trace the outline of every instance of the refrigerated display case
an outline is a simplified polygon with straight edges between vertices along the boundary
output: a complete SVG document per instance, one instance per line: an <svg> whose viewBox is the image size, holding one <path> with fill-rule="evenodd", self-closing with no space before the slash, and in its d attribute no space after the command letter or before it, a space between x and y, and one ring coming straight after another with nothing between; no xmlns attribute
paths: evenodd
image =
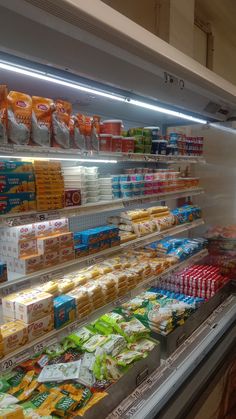
<svg viewBox="0 0 236 419"><path fill-rule="evenodd" d="M29 0L20 2L0 0L1 17L0 36L1 41L0 66L1 81L12 90L23 92L31 96L59 98L72 103L73 112L99 116L103 119L122 120L126 129L141 127L159 127L163 135L173 132L179 132L187 137L204 138L204 156L191 152L176 155L124 152L106 152L95 149L80 150L71 148L45 147L5 143L0 145L1 161L59 161L65 174L69 167L85 166L91 169L96 165L100 176L108 178L142 167L148 173L169 168L174 171L187 173L187 179L200 179L200 185L142 195L126 195L114 199L86 202L82 205L2 214L0 218L1 242L6 238L8 229L62 219L69 219L69 231L75 233L107 224L107 217L116 217L133 210L141 211L158 204L171 210L184 204L194 204L202 209L203 216L197 219L138 235L131 240L65 261L57 259L54 264L41 265L38 271L23 273L8 263L8 281L0 283L0 294L2 299L20 290L43 288L52 280L62 287L66 277L84 268L101 269L101 265L116 257L120 264L128 264L145 252L150 244L176 236L180 239L203 236L208 228L217 225L235 225L234 166L235 130L226 120L234 116L236 107L236 88L232 85L99 1L40 1ZM192 314L178 320L171 331L151 330L151 337L159 341L147 357L136 362L130 370L106 390L108 395L84 413L85 418L103 417L114 418L153 418L157 415L164 418L177 418L187 414L218 368L235 346L235 321L236 315L234 277L221 288L209 294L195 294L192 286L190 298L206 299ZM72 318L58 329L54 327L0 358L1 376L6 377L6 373L36 356L86 325L93 323L105 313L123 309L126 304L142 293L153 292L167 291L166 298L177 298L176 290L167 286L175 276L185 268L194 265L206 266L213 265L213 259L207 259L208 251L203 247L176 262L144 273L139 281L108 297L107 293L88 313ZM173 87L164 82L164 71L173 75ZM201 272L199 281L205 280Z"/></svg>

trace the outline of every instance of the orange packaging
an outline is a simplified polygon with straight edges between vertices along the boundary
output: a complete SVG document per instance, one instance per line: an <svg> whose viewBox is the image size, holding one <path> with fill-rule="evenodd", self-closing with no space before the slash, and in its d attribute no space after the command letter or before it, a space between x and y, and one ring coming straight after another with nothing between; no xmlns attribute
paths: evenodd
<svg viewBox="0 0 236 419"><path fill-rule="evenodd" d="M85 133L88 137L89 136L91 135L92 127L92 122L91 117L87 116L85 118Z"/></svg>
<svg viewBox="0 0 236 419"><path fill-rule="evenodd" d="M72 109L71 103L60 100L55 101L55 112L53 112L52 118L53 136L53 140L52 144L54 147L65 148L70 148L70 121Z"/></svg>
<svg viewBox="0 0 236 419"><path fill-rule="evenodd" d="M5 85L0 85L0 144L6 144L7 142L7 86Z"/></svg>
<svg viewBox="0 0 236 419"><path fill-rule="evenodd" d="M85 116L82 114L77 114L78 126L81 134L84 135L86 134L85 123Z"/></svg>
<svg viewBox="0 0 236 419"><path fill-rule="evenodd" d="M52 116L52 112L54 107L54 103L52 99L45 98L41 97L33 96L32 99L32 137L31 137L33 145L50 147L51 143Z"/></svg>
<svg viewBox="0 0 236 419"><path fill-rule="evenodd" d="M8 103L8 137L9 141L15 144L21 145L25 145L29 144L30 138L31 129L32 109L32 100L30 96L26 94L14 91L10 91L7 97Z"/></svg>

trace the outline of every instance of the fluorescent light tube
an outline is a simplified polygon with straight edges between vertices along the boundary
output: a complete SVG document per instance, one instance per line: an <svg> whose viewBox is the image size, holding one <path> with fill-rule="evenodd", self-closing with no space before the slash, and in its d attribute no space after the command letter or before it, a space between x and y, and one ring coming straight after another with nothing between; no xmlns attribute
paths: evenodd
<svg viewBox="0 0 236 419"><path fill-rule="evenodd" d="M23 67L20 67L7 64L0 62L0 68L20 74L35 78L53 83L79 90L85 92L98 95L107 98L118 101L125 102L125 98L123 98L114 94L108 93L103 91L97 90L83 86L80 85L66 80L67 79L58 78L45 72L39 72L35 70L27 69Z"/></svg>
<svg viewBox="0 0 236 419"><path fill-rule="evenodd" d="M107 163L116 164L117 162L117 160L101 159L94 159L72 158L56 157L35 157L29 156L9 155L1 155L0 158L20 159L24 159L39 160L44 160L48 161L52 160L61 161L68 161L94 163Z"/></svg>
<svg viewBox="0 0 236 419"><path fill-rule="evenodd" d="M195 117L176 111L150 104L137 100L131 99L127 97L106 92L106 91L99 90L88 87L83 86L74 82L56 76L46 72L39 71L34 69L16 65L5 61L0 61L0 69L6 70L38 79L61 85L67 87L75 89L117 101L126 103L146 109L153 111L162 113L182 119L202 124L206 124L208 122L206 120Z"/></svg>
<svg viewBox="0 0 236 419"><path fill-rule="evenodd" d="M188 115L185 114L180 112L171 110L161 107L143 102L137 100L129 99L131 100L127 100L127 102L133 105L143 108L151 110L180 118L188 120L194 122L204 124L208 123L207 122L207 120L205 120Z"/></svg>

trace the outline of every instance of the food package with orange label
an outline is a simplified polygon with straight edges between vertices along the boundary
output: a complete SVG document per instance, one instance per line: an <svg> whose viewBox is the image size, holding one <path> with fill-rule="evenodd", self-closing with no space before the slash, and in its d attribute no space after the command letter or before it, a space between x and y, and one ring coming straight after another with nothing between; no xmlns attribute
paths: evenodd
<svg viewBox="0 0 236 419"><path fill-rule="evenodd" d="M14 91L10 91L7 98L8 102L8 140L13 143L19 145L28 145L30 141L31 130L32 110L32 100L30 96L26 94Z"/></svg>
<svg viewBox="0 0 236 419"><path fill-rule="evenodd" d="M11 352L24 345L28 342L28 336L27 327L21 322L16 320L16 321L9 322L1 326L0 329L2 337L2 343L3 355L5 355Z"/></svg>
<svg viewBox="0 0 236 419"><path fill-rule="evenodd" d="M53 112L52 119L53 137L52 146L62 148L70 148L70 122L72 107L71 103L61 100L57 100L55 103L55 111Z"/></svg>
<svg viewBox="0 0 236 419"><path fill-rule="evenodd" d="M5 241L2 243L0 243L0 255L6 256L9 257L13 257L17 258L30 256L31 255L35 255L37 252L37 244L36 239L30 239L32 240L27 240L16 242L18 241Z"/></svg>
<svg viewBox="0 0 236 419"><path fill-rule="evenodd" d="M50 147L51 143L52 119L52 112L54 109L54 103L52 99L44 98L42 97L32 96L32 135L31 137L33 145Z"/></svg>
<svg viewBox="0 0 236 419"><path fill-rule="evenodd" d="M28 324L22 323L27 327L28 335L28 341L30 342L49 332L54 329L54 317L53 313L52 313L33 322L33 323Z"/></svg>
<svg viewBox="0 0 236 419"><path fill-rule="evenodd" d="M70 140L71 148L76 149L85 150L86 148L86 142L84 134L85 133L80 130L80 127L78 119L76 116L72 116L70 119Z"/></svg>
<svg viewBox="0 0 236 419"><path fill-rule="evenodd" d="M17 320L21 320L25 323L29 324L50 314L53 312L53 298L51 294L44 292L38 292L33 295L29 296L25 299L17 298L15 302L15 315Z"/></svg>
<svg viewBox="0 0 236 419"><path fill-rule="evenodd" d="M5 85L0 85L0 144L6 144L7 142L7 86Z"/></svg>
<svg viewBox="0 0 236 419"><path fill-rule="evenodd" d="M31 273L36 272L42 269L44 269L44 257L41 255L35 254L37 255L28 256L20 259L12 258L7 261L8 266L8 270L14 272L25 275Z"/></svg>

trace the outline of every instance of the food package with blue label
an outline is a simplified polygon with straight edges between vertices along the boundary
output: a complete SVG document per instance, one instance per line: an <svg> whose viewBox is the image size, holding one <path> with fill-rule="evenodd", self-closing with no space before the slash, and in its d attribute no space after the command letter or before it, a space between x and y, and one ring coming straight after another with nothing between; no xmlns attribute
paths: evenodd
<svg viewBox="0 0 236 419"><path fill-rule="evenodd" d="M26 192L22 193L6 194L0 193L0 214L15 213L31 211L35 211L36 209L36 198L35 193L31 192Z"/></svg>
<svg viewBox="0 0 236 419"><path fill-rule="evenodd" d="M87 256L89 253L89 246L87 245L81 244L79 245L75 245L74 249L75 251L75 258Z"/></svg>
<svg viewBox="0 0 236 419"><path fill-rule="evenodd" d="M75 298L65 294L66 295L61 295L55 298L54 298L53 302L54 308L54 326L57 330L58 329L62 327L71 322L75 321L76 317L76 302Z"/></svg>
<svg viewBox="0 0 236 419"><path fill-rule="evenodd" d="M9 193L30 192L35 192L35 179L33 174L31 173L0 173L0 193Z"/></svg>
<svg viewBox="0 0 236 419"><path fill-rule="evenodd" d="M30 162L18 161L14 161L2 160L4 161L0 161L0 172L15 173L33 173L33 164Z"/></svg>
<svg viewBox="0 0 236 419"><path fill-rule="evenodd" d="M7 281L7 267L6 263L0 261L0 283Z"/></svg>

